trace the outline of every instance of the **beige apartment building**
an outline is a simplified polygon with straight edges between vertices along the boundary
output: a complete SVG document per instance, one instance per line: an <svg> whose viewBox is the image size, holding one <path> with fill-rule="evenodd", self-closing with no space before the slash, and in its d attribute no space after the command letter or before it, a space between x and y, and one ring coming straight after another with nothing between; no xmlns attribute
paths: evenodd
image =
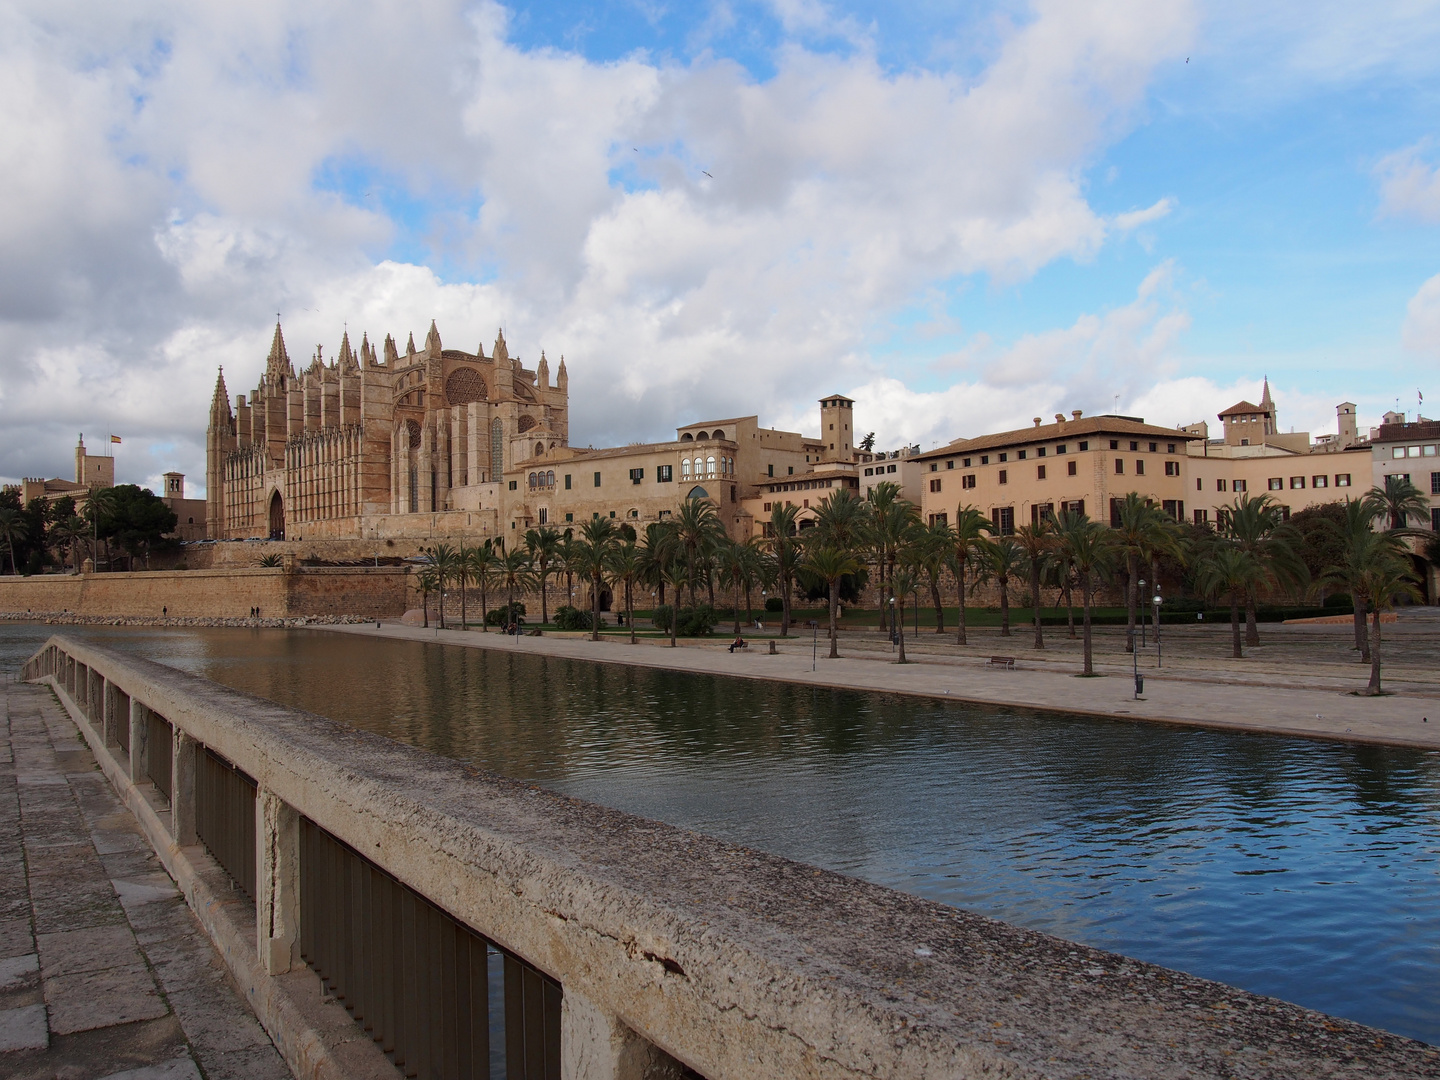
<svg viewBox="0 0 1440 1080"><path fill-rule="evenodd" d="M1019 527L1066 511L1087 513L1092 519L1113 524L1116 502L1133 490L1153 500L1178 519L1185 517L1187 443L1198 437L1182 430L1147 424L1140 418L1110 415L1086 417L1077 409L1068 418L1058 413L1053 424L1043 424L1040 417L1030 427L963 440L916 456L923 469L919 503L924 521L952 521L958 507L973 506L989 517L997 535L1010 535Z"/></svg>

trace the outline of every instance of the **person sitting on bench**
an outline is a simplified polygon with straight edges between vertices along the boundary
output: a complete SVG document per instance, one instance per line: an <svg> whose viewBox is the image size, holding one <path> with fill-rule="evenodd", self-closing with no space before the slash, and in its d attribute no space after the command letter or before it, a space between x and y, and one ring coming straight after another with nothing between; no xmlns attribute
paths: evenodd
<svg viewBox="0 0 1440 1080"><path fill-rule="evenodd" d="M730 645L729 648L729 652L732 653L738 649L743 649L747 647L747 643L742 636L737 635Z"/></svg>

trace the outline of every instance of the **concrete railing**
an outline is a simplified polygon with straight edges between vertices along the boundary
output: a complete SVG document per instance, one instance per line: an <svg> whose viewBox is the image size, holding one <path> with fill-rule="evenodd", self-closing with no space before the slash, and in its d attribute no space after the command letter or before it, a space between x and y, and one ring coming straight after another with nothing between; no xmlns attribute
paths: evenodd
<svg viewBox="0 0 1440 1080"><path fill-rule="evenodd" d="M1436 1050L1386 1033L545 791L158 665L56 636L27 665L25 677L52 682L213 935L275 1040L300 1075L384 1075L387 1013L362 1001L379 987L375 955L402 943L383 929L392 912L415 911L415 936L450 942L423 1001L447 1017L475 1006L449 997L456 955L504 954L507 1057L523 1010L553 1008L559 1021L525 1051L539 1064L509 1067L508 1075L578 1078L931 1077L1147 1077L1331 1075L1406 1076L1440 1074ZM253 782L254 920L244 932L228 931L208 913L224 877L196 841L196 781L201 753L212 755ZM169 803L146 778L157 759L157 715L171 728ZM322 994L313 965L359 1015L354 1022ZM418 1050L401 1048L409 1075L462 1075L446 1066L416 1068ZM129 747L111 749L124 715ZM232 893L231 910L252 910Z"/></svg>

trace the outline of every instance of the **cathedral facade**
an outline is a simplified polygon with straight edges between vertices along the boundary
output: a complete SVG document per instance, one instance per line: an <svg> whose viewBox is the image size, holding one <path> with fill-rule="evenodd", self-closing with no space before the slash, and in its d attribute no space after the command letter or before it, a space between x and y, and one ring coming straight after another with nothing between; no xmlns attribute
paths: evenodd
<svg viewBox="0 0 1440 1080"><path fill-rule="evenodd" d="M403 354L387 334L381 357L365 335L356 351L345 333L336 357L326 364L319 348L303 371L296 372L277 322L263 377L253 392L230 401L222 372L218 376L207 431L207 531L210 539L287 538L358 540L389 533L433 534L438 514L474 528L477 514L487 519L488 532L498 521L505 472L568 444L568 378L562 357L553 383L544 353L532 371L510 356L502 333L488 355L443 348L433 321L422 349L417 350L412 335Z"/></svg>

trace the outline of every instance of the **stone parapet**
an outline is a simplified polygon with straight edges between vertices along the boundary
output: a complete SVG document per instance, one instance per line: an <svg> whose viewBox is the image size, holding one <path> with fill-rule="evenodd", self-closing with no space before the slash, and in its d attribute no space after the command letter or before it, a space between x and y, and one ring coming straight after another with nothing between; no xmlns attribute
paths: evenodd
<svg viewBox="0 0 1440 1080"><path fill-rule="evenodd" d="M94 674L250 775L261 793L264 835L276 833L292 810L463 923L559 982L566 1000L559 1041L562 1077L672 1075L679 1061L709 1078L971 1077L1440 1076L1440 1050L1347 1021L957 910L888 889L542 790L152 663L55 636L27 666L26 675L74 688L77 671ZM305 930L273 922L267 947Z"/></svg>

